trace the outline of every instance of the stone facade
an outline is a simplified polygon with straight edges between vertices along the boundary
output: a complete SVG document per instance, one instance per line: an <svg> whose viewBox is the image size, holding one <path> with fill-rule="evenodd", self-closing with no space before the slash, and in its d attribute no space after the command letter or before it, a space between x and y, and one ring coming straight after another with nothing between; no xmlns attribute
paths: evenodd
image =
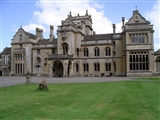
<svg viewBox="0 0 160 120"><path fill-rule="evenodd" d="M160 49L159 49L155 52L154 53L154 71L156 72L154 72L156 76L159 75L160 75Z"/></svg>
<svg viewBox="0 0 160 120"><path fill-rule="evenodd" d="M49 39L43 38L43 30L36 27L36 35L26 32L22 27L17 31L12 40L11 55L11 67L14 75L25 75L29 70L32 75L41 76L57 77L80 76L85 77L90 76L94 77L103 76L151 76L154 72L155 68L154 61L154 56L153 35L154 31L152 25L142 17L138 10L133 11L133 15L132 16L127 23L124 22L126 18L122 17L122 33L115 33L116 26L113 23L113 33L107 34L97 34L93 31L92 24L92 19L91 15L89 15L87 10L85 16L72 16L71 11L66 19L62 21L60 26L58 26L57 33L57 39L53 34L54 26L50 25L50 32Z"/></svg>
<svg viewBox="0 0 160 120"><path fill-rule="evenodd" d="M0 72L1 70L0 75L6 76L9 76L11 73L11 47L8 47L4 48L4 49L1 53L1 69Z"/></svg>

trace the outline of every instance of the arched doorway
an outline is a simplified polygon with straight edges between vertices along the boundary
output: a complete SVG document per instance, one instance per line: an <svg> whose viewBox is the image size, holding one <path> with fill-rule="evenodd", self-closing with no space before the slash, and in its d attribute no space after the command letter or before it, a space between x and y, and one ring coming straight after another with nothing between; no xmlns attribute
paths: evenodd
<svg viewBox="0 0 160 120"><path fill-rule="evenodd" d="M53 71L53 77L63 77L63 65L61 61L59 60L57 60L53 62L52 73Z"/></svg>
<svg viewBox="0 0 160 120"><path fill-rule="evenodd" d="M68 63L68 71L67 69L68 73L68 77L69 77L71 72L72 66L72 62L70 60Z"/></svg>

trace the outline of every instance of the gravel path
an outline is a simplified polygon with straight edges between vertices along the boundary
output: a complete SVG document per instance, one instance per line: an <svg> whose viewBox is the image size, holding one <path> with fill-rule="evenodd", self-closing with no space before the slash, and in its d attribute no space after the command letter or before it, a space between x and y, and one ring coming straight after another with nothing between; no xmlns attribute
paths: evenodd
<svg viewBox="0 0 160 120"><path fill-rule="evenodd" d="M133 77L77 77L61 78L55 78L39 77L31 77L31 82L34 83L40 83L44 78L47 82L48 83L82 83L97 82L111 82L118 81L131 80L135 78ZM0 87L10 86L20 84L25 84L26 82L26 77L17 77L13 76L11 77L1 76L0 79Z"/></svg>

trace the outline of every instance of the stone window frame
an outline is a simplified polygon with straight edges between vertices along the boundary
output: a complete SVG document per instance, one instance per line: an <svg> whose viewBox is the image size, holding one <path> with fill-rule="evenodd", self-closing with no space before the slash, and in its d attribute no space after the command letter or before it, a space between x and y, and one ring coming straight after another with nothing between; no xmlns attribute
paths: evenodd
<svg viewBox="0 0 160 120"><path fill-rule="evenodd" d="M83 49L84 53L84 57L88 57L90 55L88 54L89 52L88 48L85 48Z"/></svg>
<svg viewBox="0 0 160 120"><path fill-rule="evenodd" d="M40 54L40 49L37 49L37 54Z"/></svg>
<svg viewBox="0 0 160 120"><path fill-rule="evenodd" d="M36 58L37 63L41 63L41 58L39 57Z"/></svg>
<svg viewBox="0 0 160 120"><path fill-rule="evenodd" d="M106 56L111 56L111 48L107 46L105 49Z"/></svg>
<svg viewBox="0 0 160 120"><path fill-rule="evenodd" d="M100 63L94 63L94 71L96 72L100 72Z"/></svg>
<svg viewBox="0 0 160 120"><path fill-rule="evenodd" d="M146 52L142 51L138 51L140 52L129 52L129 70L132 71L148 71L149 69L149 56L147 50Z"/></svg>
<svg viewBox="0 0 160 120"><path fill-rule="evenodd" d="M94 50L94 55L96 56L100 56L100 49L97 47L95 47Z"/></svg>
<svg viewBox="0 0 160 120"><path fill-rule="evenodd" d="M108 72L111 72L111 64L112 63L109 62L105 63L106 68L105 66L106 69L104 69Z"/></svg>
<svg viewBox="0 0 160 120"><path fill-rule="evenodd" d="M85 72L89 72L89 64L87 63L83 63L83 71Z"/></svg>
<svg viewBox="0 0 160 120"><path fill-rule="evenodd" d="M66 43L62 43L62 47L63 53L64 55L68 54L68 44Z"/></svg>
<svg viewBox="0 0 160 120"><path fill-rule="evenodd" d="M38 65L36 65L35 68L35 73L42 73L42 66Z"/></svg>
<svg viewBox="0 0 160 120"><path fill-rule="evenodd" d="M76 65L76 71L78 74L79 70L79 64L78 63L74 64Z"/></svg>
<svg viewBox="0 0 160 120"><path fill-rule="evenodd" d="M146 34L144 33L133 33L135 34L131 34L129 35L131 40L131 44L145 44L146 42L145 43L145 38Z"/></svg>

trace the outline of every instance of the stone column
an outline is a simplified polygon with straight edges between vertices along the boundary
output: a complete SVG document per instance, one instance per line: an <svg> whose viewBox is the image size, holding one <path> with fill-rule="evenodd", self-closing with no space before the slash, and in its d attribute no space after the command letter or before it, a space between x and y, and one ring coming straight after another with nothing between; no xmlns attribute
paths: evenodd
<svg viewBox="0 0 160 120"><path fill-rule="evenodd" d="M22 75L24 71L23 70L23 60L22 63Z"/></svg>
<svg viewBox="0 0 160 120"><path fill-rule="evenodd" d="M18 74L18 62L17 65L17 70L16 74Z"/></svg>

